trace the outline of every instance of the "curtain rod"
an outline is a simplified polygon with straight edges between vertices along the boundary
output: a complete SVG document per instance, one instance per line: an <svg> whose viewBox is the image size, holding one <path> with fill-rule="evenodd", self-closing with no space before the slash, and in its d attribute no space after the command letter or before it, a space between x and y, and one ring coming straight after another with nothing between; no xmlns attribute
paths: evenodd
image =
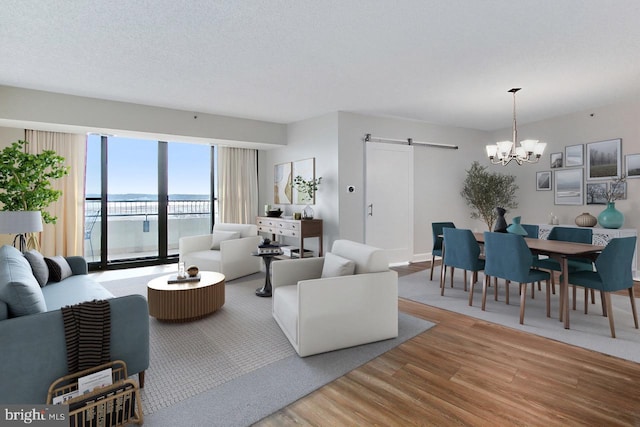
<svg viewBox="0 0 640 427"><path fill-rule="evenodd" d="M366 134L364 141L367 142L381 142L404 143L410 145L423 145L436 147L450 149L457 149L460 148L456 145L437 143L429 142L415 141L411 138L403 139L395 139L387 138L375 137L370 134Z"/></svg>

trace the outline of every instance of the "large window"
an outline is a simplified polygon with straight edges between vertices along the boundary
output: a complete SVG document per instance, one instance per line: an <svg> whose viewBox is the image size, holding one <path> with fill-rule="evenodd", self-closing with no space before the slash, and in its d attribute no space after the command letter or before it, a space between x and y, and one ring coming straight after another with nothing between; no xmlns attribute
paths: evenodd
<svg viewBox="0 0 640 427"><path fill-rule="evenodd" d="M174 261L177 255L179 238L184 236L209 233L218 208L215 202L215 148L206 145L89 135L87 145L86 199L85 216L85 256L90 262L91 268L106 268L110 266L135 261L135 265Z"/></svg>

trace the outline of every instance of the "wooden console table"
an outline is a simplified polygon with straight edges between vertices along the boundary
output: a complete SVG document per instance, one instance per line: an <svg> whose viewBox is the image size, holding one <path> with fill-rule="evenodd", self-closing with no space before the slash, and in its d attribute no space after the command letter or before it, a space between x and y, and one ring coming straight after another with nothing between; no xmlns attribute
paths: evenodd
<svg viewBox="0 0 640 427"><path fill-rule="evenodd" d="M273 241L276 241L276 236L284 236L297 238L299 241L300 253L304 254L304 238L315 237L319 238L319 256L323 256L323 221L319 219L298 220L269 217L261 217L260 215L257 219L258 232L271 233Z"/></svg>

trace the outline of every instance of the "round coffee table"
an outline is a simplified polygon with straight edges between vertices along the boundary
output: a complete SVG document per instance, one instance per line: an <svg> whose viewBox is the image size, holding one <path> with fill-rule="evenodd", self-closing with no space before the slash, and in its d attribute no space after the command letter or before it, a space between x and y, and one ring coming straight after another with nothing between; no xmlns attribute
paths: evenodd
<svg viewBox="0 0 640 427"><path fill-rule="evenodd" d="M171 284L167 281L176 274L166 275L151 280L147 283L149 314L159 320L174 322L184 322L199 319L212 313L224 305L225 301L225 275L216 272L200 271L200 281Z"/></svg>

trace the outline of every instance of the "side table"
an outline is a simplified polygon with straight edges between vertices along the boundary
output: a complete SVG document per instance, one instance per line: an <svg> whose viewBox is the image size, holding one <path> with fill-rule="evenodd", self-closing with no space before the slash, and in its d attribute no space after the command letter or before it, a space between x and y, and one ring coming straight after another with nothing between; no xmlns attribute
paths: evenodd
<svg viewBox="0 0 640 427"><path fill-rule="evenodd" d="M269 253L261 254L254 250L251 255L261 257L264 261L266 272L265 282L262 288L258 288L255 292L257 296L262 297L272 297L272 288L270 276L270 266L273 259L278 256L283 254L282 252L278 253Z"/></svg>

